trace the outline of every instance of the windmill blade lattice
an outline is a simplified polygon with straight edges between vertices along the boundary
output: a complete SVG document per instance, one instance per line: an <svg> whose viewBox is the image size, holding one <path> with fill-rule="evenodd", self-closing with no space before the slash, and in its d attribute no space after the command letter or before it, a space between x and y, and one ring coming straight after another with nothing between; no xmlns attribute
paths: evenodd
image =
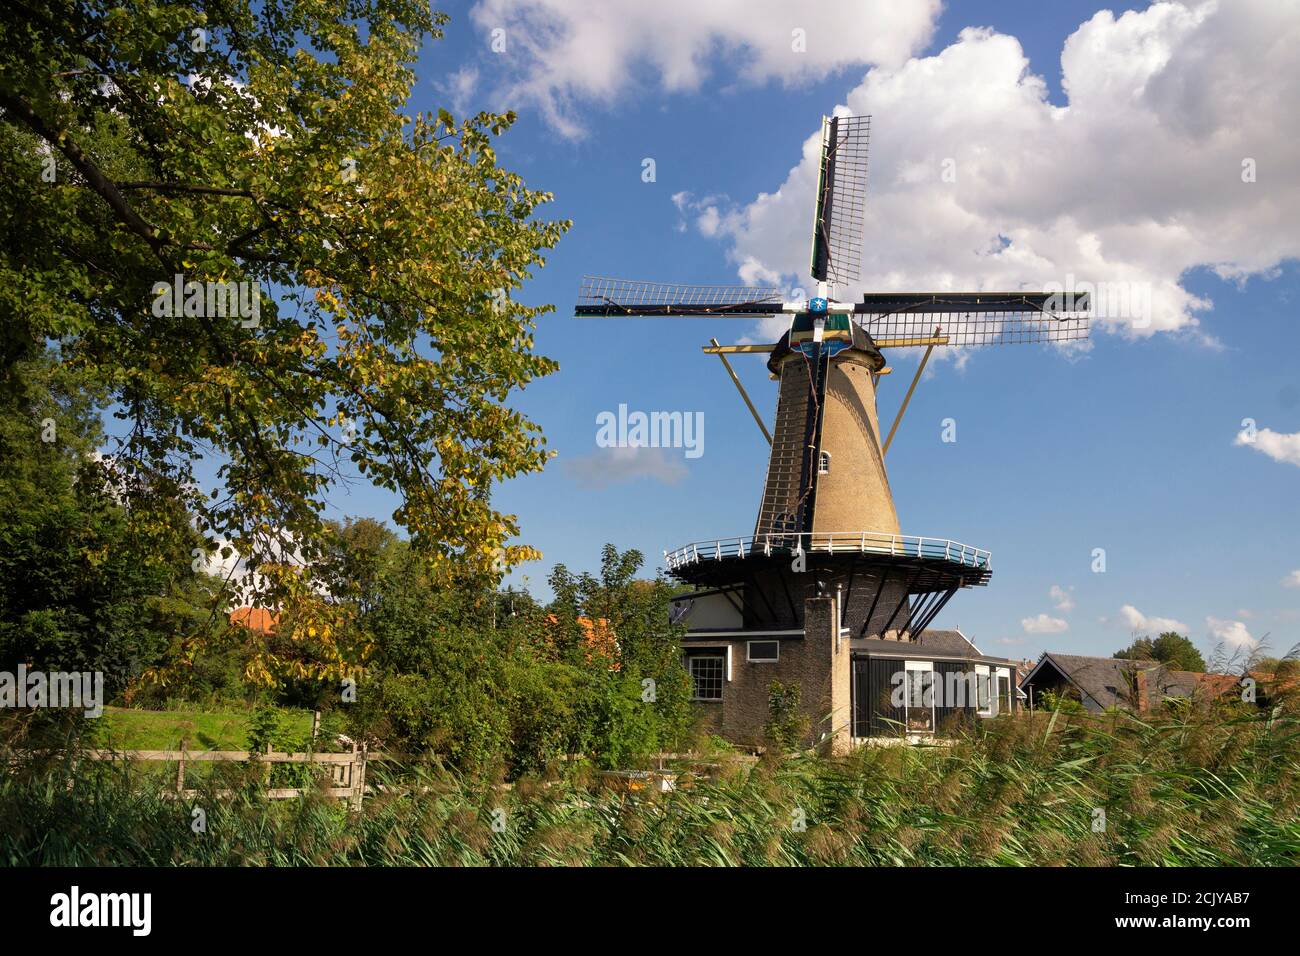
<svg viewBox="0 0 1300 956"><path fill-rule="evenodd" d="M1084 340L1089 337L1089 304L1086 294L1068 302L1068 311L1056 311L1062 304L1060 297L1045 293L868 293L854 306L855 318L875 340L891 342L894 346L939 344L970 346L1020 344ZM945 341L934 343L932 336L935 327L941 327Z"/></svg>
<svg viewBox="0 0 1300 956"><path fill-rule="evenodd" d="M712 316L721 315L764 316L782 313L783 293L779 288L724 285L691 285L642 281L584 275L575 311L577 316L647 316L662 315L685 316Z"/></svg>
<svg viewBox="0 0 1300 956"><path fill-rule="evenodd" d="M859 279L864 239L870 116L832 117L824 121L822 161L814 226L812 272L814 278L840 284Z"/></svg>

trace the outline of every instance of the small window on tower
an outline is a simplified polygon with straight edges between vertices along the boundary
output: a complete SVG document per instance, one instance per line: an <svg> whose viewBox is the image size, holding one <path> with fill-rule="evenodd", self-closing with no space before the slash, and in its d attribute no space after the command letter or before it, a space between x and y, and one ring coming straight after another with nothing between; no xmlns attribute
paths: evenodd
<svg viewBox="0 0 1300 956"><path fill-rule="evenodd" d="M829 474L830 468L831 456L829 452L821 451L819 458L819 474Z"/></svg>

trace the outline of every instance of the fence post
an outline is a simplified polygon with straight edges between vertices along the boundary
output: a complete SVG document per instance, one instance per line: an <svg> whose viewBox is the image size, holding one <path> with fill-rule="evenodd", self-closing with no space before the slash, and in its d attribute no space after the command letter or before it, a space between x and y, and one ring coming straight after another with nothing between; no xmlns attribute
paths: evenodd
<svg viewBox="0 0 1300 956"><path fill-rule="evenodd" d="M176 790L178 798L182 796L184 791L185 773L185 764L186 766L185 754L188 742L186 738L182 737L180 743L180 758L177 765Z"/></svg>
<svg viewBox="0 0 1300 956"><path fill-rule="evenodd" d="M363 799L365 782L366 746L363 742L359 744L354 742L353 747L354 760L351 765L351 774L352 794L350 802L352 810L360 811Z"/></svg>

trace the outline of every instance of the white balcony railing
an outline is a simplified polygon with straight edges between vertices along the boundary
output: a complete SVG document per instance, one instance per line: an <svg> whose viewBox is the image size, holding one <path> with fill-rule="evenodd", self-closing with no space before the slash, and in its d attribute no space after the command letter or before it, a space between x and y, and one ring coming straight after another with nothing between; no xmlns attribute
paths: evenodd
<svg viewBox="0 0 1300 956"><path fill-rule="evenodd" d="M984 570L991 569L991 552L947 539L868 532L812 532L799 534L789 533L727 538L693 543L664 553L668 569L673 570L703 561L743 558L751 554L842 553L860 553L942 560Z"/></svg>

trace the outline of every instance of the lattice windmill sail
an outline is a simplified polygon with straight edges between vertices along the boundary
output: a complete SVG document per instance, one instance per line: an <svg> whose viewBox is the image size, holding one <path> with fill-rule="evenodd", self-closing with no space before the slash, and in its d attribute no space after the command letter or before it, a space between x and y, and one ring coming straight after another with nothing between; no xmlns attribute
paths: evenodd
<svg viewBox="0 0 1300 956"><path fill-rule="evenodd" d="M779 314L784 310L781 290L773 287L752 287L728 285L686 285L584 276L575 312L579 316L693 316L726 315L763 316Z"/></svg>
<svg viewBox="0 0 1300 956"><path fill-rule="evenodd" d="M870 117L824 117L810 260L818 295L810 299L787 299L778 287L680 285L585 276L575 314L596 317L657 316L790 316L790 328L773 344L704 347L722 361L772 447L753 534L699 542L664 553L671 574L712 594L724 593L741 611L747 630L802 626L802 599L818 589L838 589L844 598L843 617L854 638L910 640L918 636L958 589L987 583L992 571L988 552L946 539L906 536L900 527L885 467L885 456L933 348L1068 342L1088 337L1088 301L1079 296L1065 312L1056 295L1030 292L869 292L856 302L835 300L834 289L859 278L864 238ZM876 408L876 388L889 369L882 349L923 346L926 351L887 436L882 439ZM727 360L728 354L765 353L770 374L779 384L775 422L770 434Z"/></svg>
<svg viewBox="0 0 1300 956"><path fill-rule="evenodd" d="M811 273L814 280L845 283L859 278L865 220L870 116L860 117L823 117L821 161L813 229Z"/></svg>

